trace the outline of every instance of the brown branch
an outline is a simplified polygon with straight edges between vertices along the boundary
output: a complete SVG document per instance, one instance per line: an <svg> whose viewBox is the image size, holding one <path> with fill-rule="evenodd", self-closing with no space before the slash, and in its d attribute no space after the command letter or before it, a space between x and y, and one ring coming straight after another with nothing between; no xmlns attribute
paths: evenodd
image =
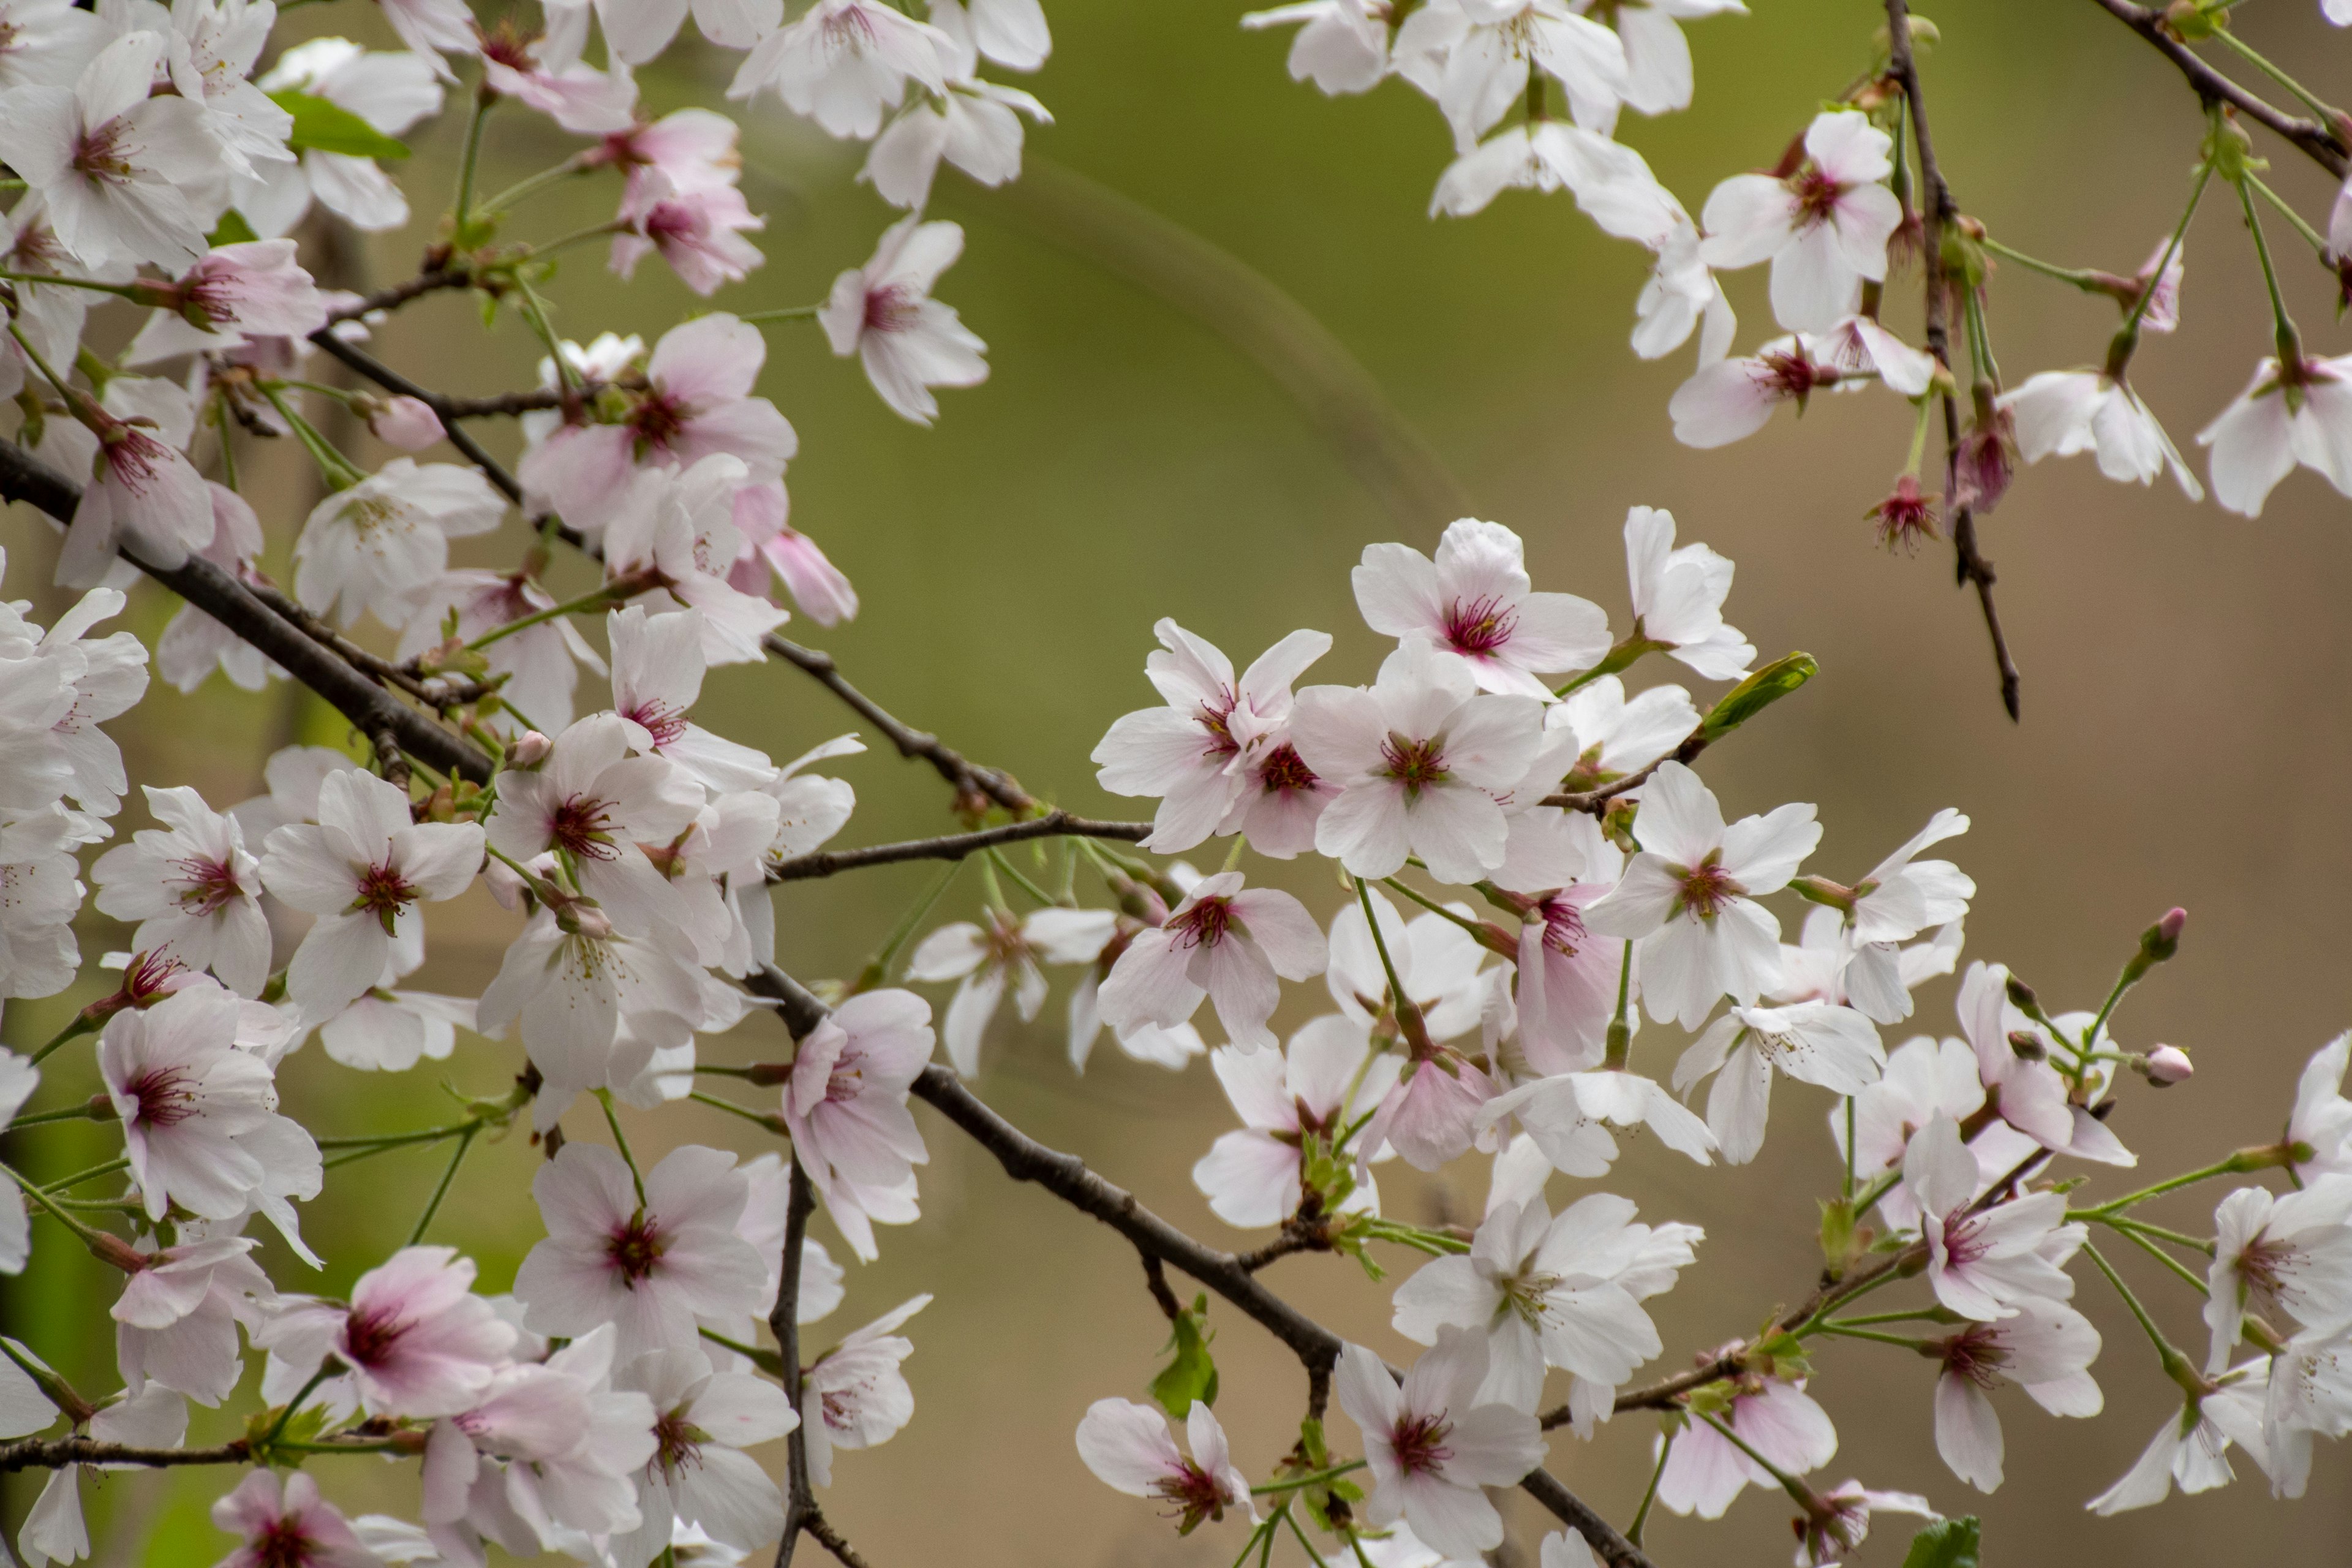
<svg viewBox="0 0 2352 1568"><path fill-rule="evenodd" d="M2204 61L2166 26L2163 11L2124 0L2095 0L2097 5L2128 26L2170 60L2203 100L2223 102L2294 145L2340 182L2347 172L2346 134L2315 121L2293 117L2249 92Z"/></svg>
<svg viewBox="0 0 2352 1568"><path fill-rule="evenodd" d="M1081 837L1135 842L1150 836L1154 826L1151 823L1105 821L1078 817L1057 809L1043 816L961 834L844 850L813 852L783 860L769 868L766 877L772 882L815 879L866 867L926 859L959 860L996 845L1055 837Z"/></svg>
<svg viewBox="0 0 2352 1568"><path fill-rule="evenodd" d="M865 1561L822 1512L812 1505L800 1528L815 1539L845 1568L869 1568Z"/></svg>
<svg viewBox="0 0 2352 1568"><path fill-rule="evenodd" d="M250 1449L242 1439L210 1448L155 1448L101 1442L81 1435L52 1439L29 1438L0 1446L0 1472L13 1472L30 1468L55 1469L76 1464L112 1465L152 1468L247 1463Z"/></svg>
<svg viewBox="0 0 2352 1568"><path fill-rule="evenodd" d="M126 551L122 557L210 616L336 708L365 736L392 733L403 752L444 772L487 783L490 770L486 755L426 715L410 708L308 634L273 612L247 585L219 566L196 555L173 570L155 567ZM26 501L62 523L69 522L80 501L81 487L12 443L0 441L0 498Z"/></svg>
<svg viewBox="0 0 2352 1568"><path fill-rule="evenodd" d="M376 291L330 314L328 321L329 327L380 310L393 310L418 297L439 290L465 289L475 281L468 268L428 268L404 281Z"/></svg>
<svg viewBox="0 0 2352 1568"><path fill-rule="evenodd" d="M450 399L404 377L366 353L336 336L331 326L310 334L310 341L352 369L388 391L424 402L441 422L446 437L510 500L520 506L523 497L518 480L464 428Z"/></svg>
<svg viewBox="0 0 2352 1568"><path fill-rule="evenodd" d="M1057 1152L1030 1138L971 1094L951 1069L934 1062L916 1080L911 1089L987 1151L1013 1180L1034 1184L1118 1232L1145 1256L1178 1268L1259 1323L1293 1352L1308 1373L1311 1396L1319 1405L1343 1343L1339 1337L1262 1286L1234 1255L1211 1248L1152 1214L1130 1194L1097 1174L1076 1156ZM1522 1489L1583 1536L1611 1568L1652 1568L1648 1557L1539 1468L1520 1482ZM824 1005L782 971L770 965L753 973L749 986L779 1003L783 1020L795 1036L804 1035L826 1016Z"/></svg>
<svg viewBox="0 0 2352 1568"><path fill-rule="evenodd" d="M1164 1266L1160 1258L1150 1253L1139 1253L1149 1291L1162 1314L1172 1322L1181 1315L1182 1308L1167 1281Z"/></svg>
<svg viewBox="0 0 2352 1568"><path fill-rule="evenodd" d="M527 412L558 409L576 402L593 398L614 383L591 380L571 389L556 388L473 398L444 397L436 413L457 418L509 416Z"/></svg>
<svg viewBox="0 0 2352 1568"><path fill-rule="evenodd" d="M1543 798L1540 805L1604 816L1611 802L1645 783L1667 760L1687 765L1710 745L1703 726L1685 738L1673 752L1622 777L1591 791L1555 794Z"/></svg>
<svg viewBox="0 0 2352 1568"><path fill-rule="evenodd" d="M394 684L421 702L442 710L479 700L489 688L471 681L455 683L422 678L409 668L381 658L341 636L329 623L272 584L261 582L247 582L247 590L277 615L375 680Z"/></svg>
<svg viewBox="0 0 2352 1568"><path fill-rule="evenodd" d="M1974 586L1996 661L2003 706L2013 722L2020 719L2021 678L2011 652L1992 595L1996 573L1978 546L1973 507L1956 501L1961 435L1956 398L1948 379L1952 360L1948 325L1949 300L1942 247L1943 230L1959 217L1957 202L1937 160L1917 74L1906 0L1885 0L1890 46L1890 73L1904 91L1918 157L1923 195L1923 261L1926 282L1926 334L1930 350L1948 375L1940 399L1947 446L1945 494L1950 511L1957 583Z"/></svg>
<svg viewBox="0 0 2352 1568"><path fill-rule="evenodd" d="M902 757L925 759L956 790L960 802L983 809L991 803L1020 815L1034 811L1040 805L1008 773L971 763L932 734L907 726L844 679L831 655L770 633L761 640L765 651L803 669L885 734Z"/></svg>
<svg viewBox="0 0 2352 1568"><path fill-rule="evenodd" d="M798 1303L807 1222L814 1207L814 1192L795 1150L793 1155L778 1294L768 1323L778 1346L787 1394L802 1420L788 1436L786 1516L775 1559L776 1568L789 1568L799 1534L819 1518L808 1468L805 1432L811 1414L803 1412L798 1325Z"/></svg>

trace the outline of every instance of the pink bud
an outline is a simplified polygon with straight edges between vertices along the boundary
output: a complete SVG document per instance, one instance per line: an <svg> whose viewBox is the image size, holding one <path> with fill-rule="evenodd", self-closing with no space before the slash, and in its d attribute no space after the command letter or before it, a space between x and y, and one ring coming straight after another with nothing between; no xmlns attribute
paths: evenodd
<svg viewBox="0 0 2352 1568"><path fill-rule="evenodd" d="M2193 1074L2193 1063L2185 1052L2168 1044L2158 1047L2147 1054L2145 1073L2151 1084L2162 1087L2187 1081Z"/></svg>
<svg viewBox="0 0 2352 1568"><path fill-rule="evenodd" d="M608 918L596 907L576 903L563 912L561 922L566 930L592 940L609 940L614 934L614 929Z"/></svg>
<svg viewBox="0 0 2352 1568"><path fill-rule="evenodd" d="M530 729L523 732L508 751L509 760L519 766L534 766L545 760L551 751L551 741L541 732Z"/></svg>
<svg viewBox="0 0 2352 1568"><path fill-rule="evenodd" d="M2161 940L2177 942L2185 926L2187 916L2185 909L2174 907L2157 923Z"/></svg>
<svg viewBox="0 0 2352 1568"><path fill-rule="evenodd" d="M504 862L491 858L482 874L494 898L502 908L511 910L520 908L526 884L521 877Z"/></svg>
<svg viewBox="0 0 2352 1568"><path fill-rule="evenodd" d="M441 440L445 432L440 420L430 406L414 396L396 395L382 405L369 418L370 430L383 442L403 452L422 451Z"/></svg>

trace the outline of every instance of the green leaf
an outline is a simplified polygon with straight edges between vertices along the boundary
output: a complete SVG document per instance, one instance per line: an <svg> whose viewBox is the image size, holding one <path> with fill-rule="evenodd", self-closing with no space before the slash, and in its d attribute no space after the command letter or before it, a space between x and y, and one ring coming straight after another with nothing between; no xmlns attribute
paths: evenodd
<svg viewBox="0 0 2352 1568"><path fill-rule="evenodd" d="M312 150L373 159L401 160L410 156L410 149L403 142L378 131L356 114L326 99L290 89L269 94L271 100L293 117L294 122L288 145L295 151Z"/></svg>
<svg viewBox="0 0 2352 1568"><path fill-rule="evenodd" d="M1776 702L1798 689L1818 672L1818 665L1811 655L1797 651L1757 671L1720 700L1702 722L1700 734L1711 744Z"/></svg>
<svg viewBox="0 0 2352 1568"><path fill-rule="evenodd" d="M1173 1418L1185 1419L1194 1401L1213 1405L1218 1393L1218 1373L1207 1348L1210 1337L1204 1331L1207 1300L1205 1294L1197 1297L1192 1308L1180 1311L1171 1323L1172 1336L1166 1349L1173 1352L1173 1360L1152 1379L1149 1389L1152 1396Z"/></svg>
<svg viewBox="0 0 2352 1568"><path fill-rule="evenodd" d="M208 247L214 247L254 241L258 237L248 223L239 212L232 208L224 214L217 226L207 238Z"/></svg>
<svg viewBox="0 0 2352 1568"><path fill-rule="evenodd" d="M1979 1568L1981 1536L1979 1521L1975 1516L1935 1521L1916 1534L1903 1562L1903 1568Z"/></svg>

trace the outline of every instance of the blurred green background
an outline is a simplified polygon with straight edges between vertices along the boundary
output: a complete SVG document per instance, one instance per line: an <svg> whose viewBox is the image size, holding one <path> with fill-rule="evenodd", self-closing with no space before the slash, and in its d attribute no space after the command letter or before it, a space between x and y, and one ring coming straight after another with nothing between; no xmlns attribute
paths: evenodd
<svg viewBox="0 0 2352 1568"><path fill-rule="evenodd" d="M1674 443L1664 405L1690 362L1637 363L1624 345L1645 257L1598 236L1565 196L1508 195L1468 223L1423 216L1449 142L1434 109L1402 84L1334 102L1285 77L1286 36L1244 35L1223 6L1055 0L1055 55L1032 85L1056 116L1028 147L1198 236L1320 319L1485 516L1522 532L1538 586L1580 592L1626 617L1619 528L1628 504L1659 504L1739 564L1729 615L1768 657L1802 647L1822 666L1815 683L1706 763L1729 811L1816 800L1830 828L1814 868L1851 879L1944 805L1975 819L1954 856L1979 881L1969 953L2009 962L2058 1005L2095 1006L2139 929L2173 902L2192 912L2184 951L2120 1016L2125 1043L2189 1047L2201 1076L2162 1097L2130 1091L2116 1125L2156 1176L2277 1135L2303 1058L2352 1019L2343 916L2352 879L2343 607L2352 577L2343 501L2308 472L2288 479L2259 523L2101 479L2084 458L2030 470L1984 531L2025 685L2022 726L2002 717L1982 631L1941 547L1888 556L1862 518L1903 461L1908 412L1882 395L1828 400L1734 448L1698 454ZM1354 613L1347 571L1367 542L1434 545L1444 510L1377 484L1272 377L1265 300L1043 170L995 194L944 172L932 207L971 235L940 291L990 343L991 383L945 395L937 429L900 423L806 323L775 327L763 388L797 426L793 516L857 583L865 616L831 634L795 622L882 702L1074 809L1129 815L1095 789L1086 754L1111 718L1150 699L1139 670L1155 617L1171 615L1243 660L1297 625L1339 638L1315 679L1369 680L1381 647ZM1127 1247L1002 1173L928 1112L923 1221L884 1237L815 1347L923 1289L939 1298L913 1325L916 1420L885 1449L841 1458L827 1511L877 1567L942 1557L1075 1567L1228 1562L1242 1535L1231 1522L1187 1540L1084 1472L1070 1433L1092 1399L1141 1395L1164 1337ZM1944 37L1925 65L1938 147L1964 207L2011 245L2070 264L2130 271L2176 217L2202 125L2173 68L2089 3L1981 0L1930 11ZM1884 1346L1831 1346L1822 1388L1843 1446L1822 1479L1915 1489L1985 1518L1990 1561L2340 1561L2352 1509L2343 1453L2324 1449L2308 1499L2274 1504L2249 1465L2228 1490L2108 1521L2084 1513L2176 1404L2128 1321L2095 1279L2082 1299L2105 1333L2106 1418L2063 1424L2005 1394L2009 1486L1978 1500L1934 1456L1927 1365ZM1636 1144L1605 1184L1709 1232L1698 1270L1654 1306L1672 1370L1810 1287L1813 1196L1832 1178L1820 1094L1784 1085L1765 1157L1728 1178ZM1178 1224L1229 1245L1186 1173L1231 1116L1205 1066L1174 1077L1101 1047L1082 1081L1063 1062L1062 980L1037 1026L997 1020L979 1090L1020 1125L1087 1158ZM1716 178L1771 162L1816 106L1867 65L1881 12L1863 0L1759 0L1759 15L1696 24L1697 108L1621 130L1695 210ZM767 102L748 113L746 192L767 218L768 266L716 303L745 310L814 301L895 216L852 179L860 152L826 142ZM2270 322L2233 208L2216 198L2190 233L2183 330L2143 347L2134 378L2184 448L2267 351ZM255 794L270 747L341 738L340 721L283 688L251 697L215 681L190 699L162 688L115 727L135 781L196 784L218 805ZM322 1136L445 1120L442 1081L493 1092L521 1065L517 1048L467 1038L452 1062L362 1079L307 1048L282 1073L287 1106ZM0 1320L94 1394L112 1388L109 1274L38 1225L35 1272L0 1287ZM227 1478L192 1471L87 1485L99 1563L201 1564L227 1549L203 1514ZM908 867L789 888L778 900L783 963L805 978L851 973L933 873ZM304 1218L333 1294L404 1237L442 1158L411 1152L339 1171ZM539 350L512 319L486 337L463 300L424 301L379 335L387 359L454 394L529 385ZM499 1289L540 1230L526 1192L536 1156L519 1138L478 1148L429 1238L466 1248ZM1997 279L1991 320L2009 379L2099 358L2113 308L2011 268ZM1217 1310L1223 1416L1244 1468L1262 1473L1295 1436L1303 1379L1278 1346ZM850 726L846 710L788 669L715 674L701 719L782 759ZM697 303L650 262L625 292L583 247L554 286L562 331L658 331ZM946 795L929 771L876 753L842 764L862 801L844 844L945 830ZM1659 1518L1648 1543L1665 1564L1779 1562L1789 1548L1783 1500L1750 1492L1720 1526ZM1551 1467L1612 1519L1629 1518L1647 1475L1650 1424L1627 1417L1589 1447L1559 1435ZM1305 1257L1267 1277L1310 1312L1394 1354L1385 1296L1343 1261ZM2270 0L2243 15L2246 36L2325 91L2349 93L2342 44L2306 0ZM427 986L478 991L515 924L479 893L438 911ZM455 158L456 115L420 133L411 227L365 243L355 272L379 285L413 268ZM1390 1211L1417 1220L1475 1215L1486 1173L1473 1160L1436 1183L1391 1166ZM313 484L291 447L257 455L254 492L282 562ZM560 159L571 143L511 111L492 121L483 179L493 189ZM19 1168L62 1174L110 1155L113 1130L68 1124L9 1137ZM344 1506L414 1514L413 1469L343 1458L320 1479ZM2291 297L2315 353L2341 349L2327 280L2273 224ZM743 1123L690 1106L630 1123L641 1150L696 1140L759 1152ZM688 47L644 85L655 106L716 100L734 60ZM610 215L613 185L582 181L523 210L515 237L551 237ZM46 531L13 513L7 591L56 609ZM291 13L288 28L389 40L374 10L347 3ZM87 992L9 1008L5 1038L20 1051L48 1037ZM2181 1343L2202 1343L2189 1293L2124 1258ZM1101 264L1105 243L1188 268L1159 293ZM2257 143L2315 222L2331 194L2306 162ZM782 1032L760 1020L707 1046L712 1060L775 1057ZM1748 345L1769 332L1761 269L1731 279ZM1252 864L1329 913L1338 893L1314 868ZM44 1105L95 1087L85 1047L58 1057ZM1510 1562L1528 1563L1549 1521L1512 1497ZM1924 992L1919 1025L1949 1029L1949 982ZM152 637L173 606L144 589L129 620ZM128 934L86 913L87 959ZM10 1531L34 1492L21 1475L4 1492ZM2200 1226L2206 1193L2158 1216ZM1313 984L1288 999L1290 1025L1318 1010ZM1916 273L1889 319L1916 326ZM1893 1526L1864 1560L1901 1560ZM271 1244L281 1284L307 1273ZM510 562L511 540L462 555Z"/></svg>

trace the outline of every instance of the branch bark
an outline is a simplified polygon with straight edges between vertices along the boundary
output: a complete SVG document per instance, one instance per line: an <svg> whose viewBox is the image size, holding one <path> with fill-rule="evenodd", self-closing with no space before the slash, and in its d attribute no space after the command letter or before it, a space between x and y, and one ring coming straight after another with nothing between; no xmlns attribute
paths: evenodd
<svg viewBox="0 0 2352 1568"><path fill-rule="evenodd" d="M2249 92L2204 61L2166 28L2162 11L2127 0L2095 0L2097 5L2128 26L2172 62L2203 100L2227 103L2246 118L2256 121L2298 148L2336 179L2342 180L2347 174L2347 143L2345 132L2313 121L2292 116Z"/></svg>
<svg viewBox="0 0 2352 1568"><path fill-rule="evenodd" d="M817 851L783 860L769 868L768 880L776 882L817 879L866 867L926 859L959 860L997 845L1055 837L1084 837L1136 843L1150 835L1154 827L1151 823L1096 820L1076 816L1057 809L1043 816L967 833L836 851Z"/></svg>
<svg viewBox="0 0 2352 1568"><path fill-rule="evenodd" d="M125 552L123 557L271 658L291 678L320 695L371 740L389 732L404 753L444 772L487 783L490 771L488 757L434 720L403 703L331 649L269 609L247 585L222 568L200 557L191 557L183 566L166 571ZM12 443L0 441L0 498L26 501L62 523L69 522L81 499L81 487Z"/></svg>
<svg viewBox="0 0 2352 1568"><path fill-rule="evenodd" d="M1948 330L1949 297L1942 251L1943 230L1959 216L1957 202L1937 160L1916 70L1906 0L1885 0L1890 42L1890 71L1904 90L1918 159L1924 199L1922 205L1927 336L1931 352L1948 374L1952 363ZM1948 507L1958 584L1975 588L1996 661L2003 706L2014 723L2020 719L2021 677L2011 652L1993 596L1995 570L1978 547L1973 508L1955 501L1961 435L1956 396L1948 384L1940 398L1947 447L1944 494Z"/></svg>
<svg viewBox="0 0 2352 1568"><path fill-rule="evenodd" d="M799 1533L818 1517L807 1461L805 1433L809 1414L803 1410L797 1312L807 1222L814 1207L814 1192L794 1150L791 1160L789 1193L777 1298L770 1315L770 1330L778 1345L788 1397L803 1419L788 1436L786 1514L775 1561L777 1568L790 1568Z"/></svg>
<svg viewBox="0 0 2352 1568"><path fill-rule="evenodd" d="M1024 816L1040 805L1008 773L972 763L932 734L906 725L864 694L841 675L833 656L770 633L762 641L765 651L804 670L883 733L904 758L926 760L956 791L960 800L985 806L990 803Z"/></svg>
<svg viewBox="0 0 2352 1568"><path fill-rule="evenodd" d="M976 1098L949 1068L933 1062L916 1080L911 1090L990 1152L1013 1180L1032 1183L1117 1231L1142 1254L1175 1267L1256 1321L1294 1352L1318 1389L1336 1363L1344 1342L1260 1284L1234 1255L1211 1248L1152 1214L1134 1195L1093 1172L1081 1159L1038 1143ZM1538 1468L1520 1483L1522 1489L1583 1537L1612 1568L1651 1568L1650 1559L1546 1471ZM752 973L749 987L778 1002L783 1020L797 1038L826 1016L825 1005L782 971L772 965Z"/></svg>
<svg viewBox="0 0 2352 1568"><path fill-rule="evenodd" d="M151 1468L247 1463L250 1455L246 1442L236 1441L212 1448L152 1448L101 1442L80 1435L55 1439L29 1438L0 1446L0 1472L13 1472L30 1468L55 1469L77 1463Z"/></svg>

